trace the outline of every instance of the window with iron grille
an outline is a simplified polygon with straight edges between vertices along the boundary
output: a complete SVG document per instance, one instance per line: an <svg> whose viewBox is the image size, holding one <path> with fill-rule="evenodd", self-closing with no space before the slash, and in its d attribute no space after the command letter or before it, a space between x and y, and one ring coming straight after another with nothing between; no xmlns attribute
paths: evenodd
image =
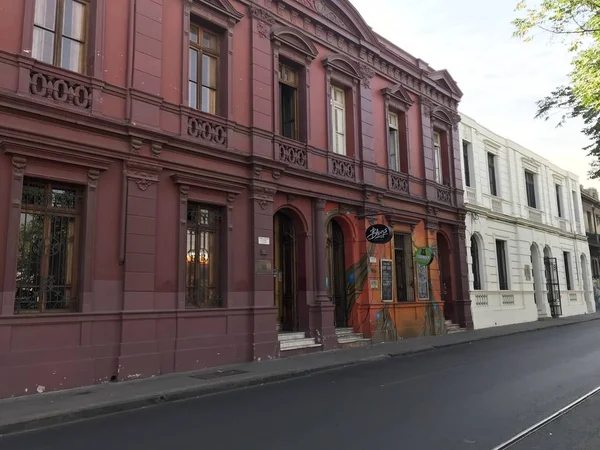
<svg viewBox="0 0 600 450"><path fill-rule="evenodd" d="M82 200L82 189L76 186L25 178L23 185L15 300L15 312L53 312L74 311L78 310L78 279Z"/></svg>
<svg viewBox="0 0 600 450"><path fill-rule="evenodd" d="M224 306L221 295L221 227L222 217L221 208L203 204L189 203L187 213L187 231L186 235L187 241L186 268L186 308L212 308Z"/></svg>

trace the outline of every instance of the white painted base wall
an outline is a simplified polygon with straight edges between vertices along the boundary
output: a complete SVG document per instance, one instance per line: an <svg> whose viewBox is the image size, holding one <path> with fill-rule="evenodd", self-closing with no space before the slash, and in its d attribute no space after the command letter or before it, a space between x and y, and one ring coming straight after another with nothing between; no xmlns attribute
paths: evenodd
<svg viewBox="0 0 600 450"><path fill-rule="evenodd" d="M469 266L470 298L474 327L476 329L535 321L543 317L551 317L547 296L543 257L545 247L557 260L557 265L562 307L562 317L595 312L588 243L583 236L568 235L557 230L556 233L529 227L525 224L511 223L507 220L480 212L474 213L467 214L466 222L468 234L467 247ZM506 240L509 278L509 290L499 290L496 248L496 239ZM480 266L483 290L473 291L473 279L471 251L471 237L473 233L478 241ZM570 256L572 287L575 290L567 291L564 259L563 252L569 252ZM531 259L531 245L536 244L538 251L538 273L534 274L534 269ZM540 281L537 294L534 288L534 276L538 276ZM583 271L587 271L587 293L584 289L584 275ZM582 268L582 254L586 264ZM527 279L526 272L530 272L530 280Z"/></svg>

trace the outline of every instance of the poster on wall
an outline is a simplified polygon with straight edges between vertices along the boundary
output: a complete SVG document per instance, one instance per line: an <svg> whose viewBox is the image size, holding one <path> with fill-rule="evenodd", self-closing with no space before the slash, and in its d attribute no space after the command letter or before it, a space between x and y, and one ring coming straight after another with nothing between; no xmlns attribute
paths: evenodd
<svg viewBox="0 0 600 450"><path fill-rule="evenodd" d="M418 264L417 267L418 291L418 296L419 300L429 300L428 277L428 266Z"/></svg>
<svg viewBox="0 0 600 450"><path fill-rule="evenodd" d="M381 259L381 270L380 274L381 278L381 301L393 301L393 264L392 260L386 259Z"/></svg>

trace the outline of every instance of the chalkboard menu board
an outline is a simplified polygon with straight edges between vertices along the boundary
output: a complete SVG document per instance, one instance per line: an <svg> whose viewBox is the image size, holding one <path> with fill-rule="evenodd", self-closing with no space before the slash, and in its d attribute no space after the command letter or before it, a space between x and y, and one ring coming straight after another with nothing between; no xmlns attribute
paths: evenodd
<svg viewBox="0 0 600 450"><path fill-rule="evenodd" d="M421 300L429 300L428 277L428 267L423 265L417 265L418 290L418 298Z"/></svg>
<svg viewBox="0 0 600 450"><path fill-rule="evenodd" d="M381 301L393 301L393 264L392 260L385 259L381 259Z"/></svg>

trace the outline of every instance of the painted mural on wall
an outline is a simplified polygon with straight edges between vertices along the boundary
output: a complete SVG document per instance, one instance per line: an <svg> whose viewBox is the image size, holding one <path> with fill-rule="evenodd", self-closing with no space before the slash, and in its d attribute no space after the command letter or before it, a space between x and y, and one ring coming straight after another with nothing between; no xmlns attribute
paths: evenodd
<svg viewBox="0 0 600 450"><path fill-rule="evenodd" d="M400 228L394 231L411 234L414 275L410 283L414 300L410 302L381 302L380 259L392 259L393 243L378 245L366 242L363 232L374 222L363 219L358 219L355 213L334 207L327 211L327 216L352 227L356 240L351 243L353 258L346 258L345 282L346 286L346 303L350 326L377 341L390 341L411 337L444 334L444 317L443 308L440 304L440 294L437 258L438 249L435 240L429 239L423 221L413 229ZM418 278L418 266L414 260L415 250L427 246L432 249L434 260L430 266L426 266L426 271ZM419 287L419 280L427 285Z"/></svg>

